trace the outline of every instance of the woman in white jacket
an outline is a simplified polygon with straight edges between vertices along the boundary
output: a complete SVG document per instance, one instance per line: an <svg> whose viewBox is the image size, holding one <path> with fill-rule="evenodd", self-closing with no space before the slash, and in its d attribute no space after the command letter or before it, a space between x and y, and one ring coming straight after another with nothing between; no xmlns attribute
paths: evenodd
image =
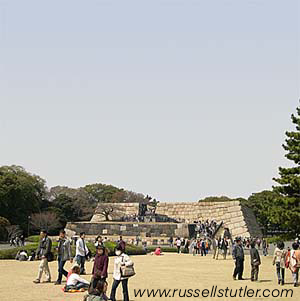
<svg viewBox="0 0 300 301"><path fill-rule="evenodd" d="M128 266L133 264L128 255L124 253L123 249L119 246L117 246L115 250L116 258L115 256L114 262L114 266L113 277L114 281L113 282L110 296L110 300L115 301L116 301L116 290L121 281L122 285L123 291L123 300L125 301L129 301L128 286L128 278L125 278L121 276L121 266L124 265Z"/></svg>

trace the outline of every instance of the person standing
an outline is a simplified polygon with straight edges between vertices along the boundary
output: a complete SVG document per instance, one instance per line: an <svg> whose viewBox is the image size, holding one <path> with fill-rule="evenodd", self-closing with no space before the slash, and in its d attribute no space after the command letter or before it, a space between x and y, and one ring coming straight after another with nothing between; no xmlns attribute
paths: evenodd
<svg viewBox="0 0 300 301"><path fill-rule="evenodd" d="M121 235L118 243L118 244L121 248L123 253L124 251L125 253L126 244Z"/></svg>
<svg viewBox="0 0 300 301"><path fill-rule="evenodd" d="M266 256L268 255L268 243L266 239L263 239L262 243L263 249L263 255Z"/></svg>
<svg viewBox="0 0 300 301"><path fill-rule="evenodd" d="M98 246L96 249L96 254L94 262L93 270L92 272L94 277L96 278L100 278L104 280L106 280L108 274L107 272L109 259L107 255L106 256L105 247L103 246Z"/></svg>
<svg viewBox="0 0 300 301"><path fill-rule="evenodd" d="M120 283L122 283L123 293L123 300L125 301L129 301L128 286L128 278L122 277L121 272L121 266L128 266L133 265L133 263L130 259L128 255L124 253L124 252L120 245L118 245L115 251L116 256L114 260L114 261L113 282L110 296L110 300L115 301L116 301L116 296L115 298L117 288Z"/></svg>
<svg viewBox="0 0 300 301"><path fill-rule="evenodd" d="M48 263L48 259L50 255L51 251L52 243L51 239L48 237L47 232L46 230L41 230L40 235L40 239L38 247L37 252L36 251L37 256L41 257L41 261L39 267L37 278L33 282L37 284L40 283L43 272L45 272L46 276L46 282L51 282L51 276Z"/></svg>
<svg viewBox="0 0 300 301"><path fill-rule="evenodd" d="M300 263L300 250L298 250L299 246L297 242L296 244L295 241L292 245L292 249L290 252L289 263L289 267L292 273L294 285L294 287L296 287L298 286L298 282Z"/></svg>
<svg viewBox="0 0 300 301"><path fill-rule="evenodd" d="M76 241L76 261L80 267L80 274L85 274L85 264L86 256L88 255L89 251L85 243L85 232L81 232L80 234L80 238Z"/></svg>
<svg viewBox="0 0 300 301"><path fill-rule="evenodd" d="M213 252L213 259L217 258L215 257L219 255L217 253L218 251L218 239L214 238L212 242Z"/></svg>
<svg viewBox="0 0 300 301"><path fill-rule="evenodd" d="M233 275L233 279L236 280L236 276L238 276L238 280L244 280L243 276L244 264L244 252L242 244L242 241L240 237L239 236L236 240L236 245L234 249L233 250L232 255L235 262L235 267Z"/></svg>
<svg viewBox="0 0 300 301"><path fill-rule="evenodd" d="M73 262L71 250L70 240L66 238L66 235L64 230L60 230L59 235L57 251L58 251L58 277L56 283L55 281L55 285L60 285L62 280L62 278L63 274L66 278L68 274L68 273L64 268L66 261L70 260L71 264Z"/></svg>
<svg viewBox="0 0 300 301"><path fill-rule="evenodd" d="M223 259L226 260L227 251L228 247L228 243L225 237L224 236L221 242L221 247L223 255Z"/></svg>
<svg viewBox="0 0 300 301"><path fill-rule="evenodd" d="M284 249L284 245L285 246L283 242L278 242L276 247L274 251L273 261L273 265L277 264L276 265L276 271L278 279L278 284L284 285L285 273L285 264L287 253L288 252Z"/></svg>
<svg viewBox="0 0 300 301"><path fill-rule="evenodd" d="M251 281L256 281L258 280L259 266L261 263L260 256L258 251L255 247L256 243L257 242L253 241L250 243L251 249L250 248L251 266Z"/></svg>
<svg viewBox="0 0 300 301"><path fill-rule="evenodd" d="M179 237L178 237L176 241L177 251L178 255L179 254L181 253L181 241Z"/></svg>

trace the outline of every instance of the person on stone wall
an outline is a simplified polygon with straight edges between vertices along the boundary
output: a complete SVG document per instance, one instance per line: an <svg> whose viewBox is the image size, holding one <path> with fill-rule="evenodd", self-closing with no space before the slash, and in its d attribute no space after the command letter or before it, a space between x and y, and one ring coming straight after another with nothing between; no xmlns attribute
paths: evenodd
<svg viewBox="0 0 300 301"><path fill-rule="evenodd" d="M243 276L244 266L244 252L242 244L242 240L239 236L237 239L236 237L236 245L233 250L232 255L235 262L235 267L233 275L233 279L236 280L237 275L238 276L238 280L244 280Z"/></svg>

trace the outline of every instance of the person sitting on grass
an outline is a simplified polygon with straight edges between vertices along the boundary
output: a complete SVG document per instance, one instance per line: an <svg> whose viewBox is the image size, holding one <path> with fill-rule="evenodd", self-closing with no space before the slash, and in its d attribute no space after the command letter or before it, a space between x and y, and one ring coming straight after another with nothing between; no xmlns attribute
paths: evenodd
<svg viewBox="0 0 300 301"><path fill-rule="evenodd" d="M91 288L91 286L88 293L84 298L83 301L106 301L108 300L108 296L107 298L106 294L108 284L106 280L102 279L99 279L96 284L95 288Z"/></svg>
<svg viewBox="0 0 300 301"><path fill-rule="evenodd" d="M17 254L15 259L21 261L27 261L28 259L28 255L26 251L27 250L20 250Z"/></svg>
<svg viewBox="0 0 300 301"><path fill-rule="evenodd" d="M151 252L151 255L157 255L158 256L163 255L161 250L160 246L156 248L154 252Z"/></svg>
<svg viewBox="0 0 300 301"><path fill-rule="evenodd" d="M65 289L65 291L75 290L79 290L83 291L89 288L89 282L79 276L80 271L80 267L78 266L74 266L72 269L72 274L68 277L67 282Z"/></svg>

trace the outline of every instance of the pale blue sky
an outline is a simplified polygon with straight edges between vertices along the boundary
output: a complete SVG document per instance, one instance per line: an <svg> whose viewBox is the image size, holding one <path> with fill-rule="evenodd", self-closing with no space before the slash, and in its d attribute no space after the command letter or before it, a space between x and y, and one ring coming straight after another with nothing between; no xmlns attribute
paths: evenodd
<svg viewBox="0 0 300 301"><path fill-rule="evenodd" d="M191 1L187 0L115 1L29 1L0 0L0 165L18 164L46 179L48 186L61 185L76 187L91 183L100 182L151 195L162 201L195 201L205 196L220 195L248 197L252 192L270 189L279 166L288 164L282 146L285 130L292 128L290 114L295 112L300 95L300 5L299 1L254 0L250 1Z"/></svg>

